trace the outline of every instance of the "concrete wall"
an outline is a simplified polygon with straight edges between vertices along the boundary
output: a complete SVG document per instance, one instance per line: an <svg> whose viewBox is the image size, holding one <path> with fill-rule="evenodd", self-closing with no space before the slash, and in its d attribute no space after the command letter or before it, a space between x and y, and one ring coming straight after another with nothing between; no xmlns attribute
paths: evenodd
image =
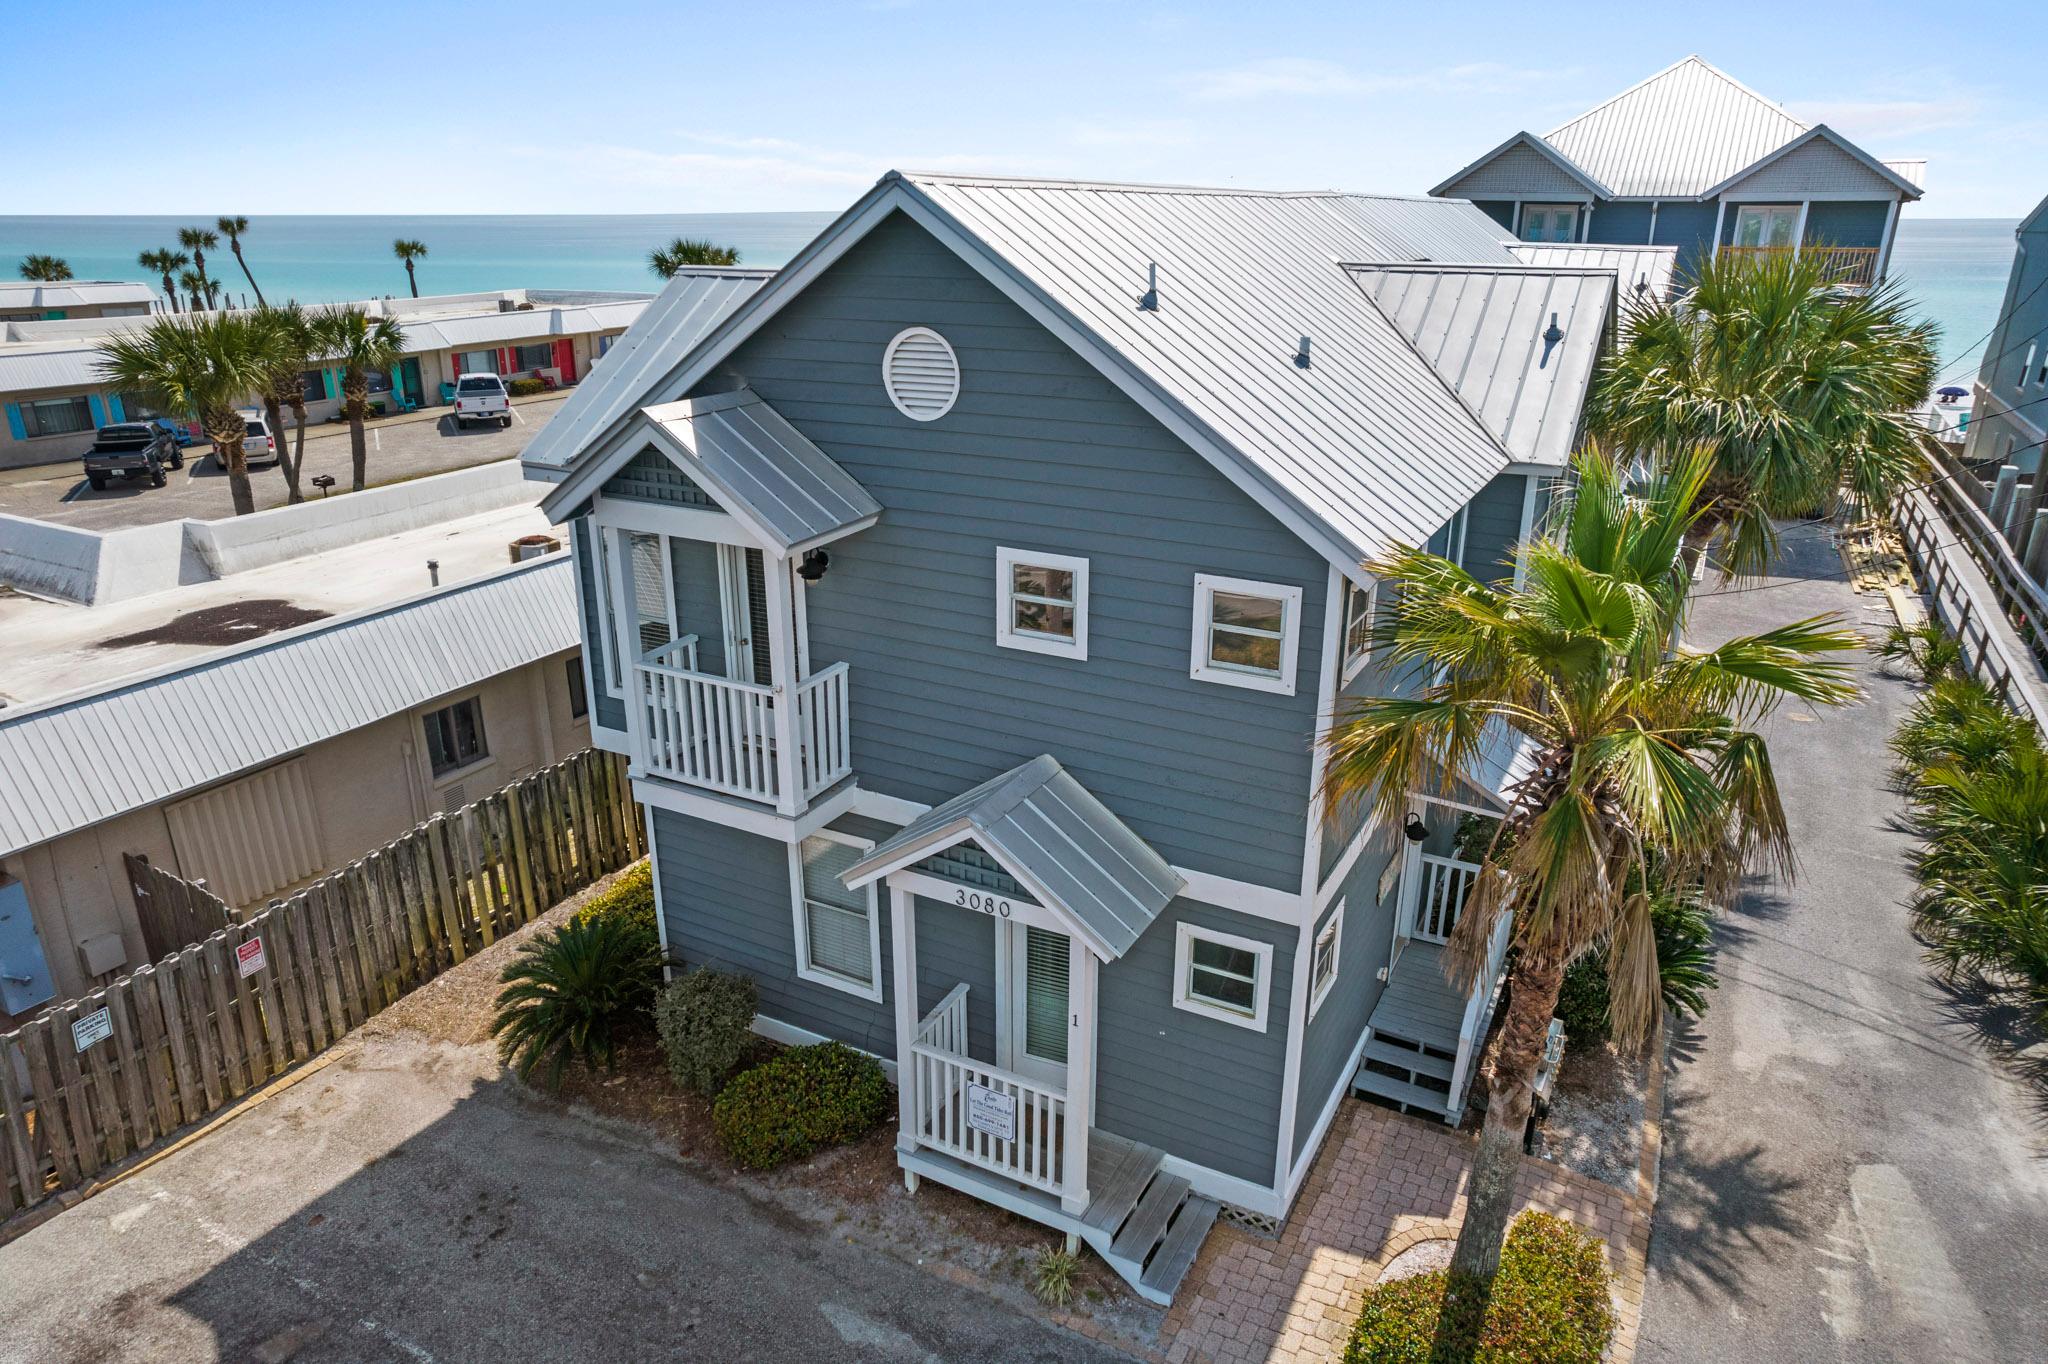
<svg viewBox="0 0 2048 1364"><path fill-rule="evenodd" d="M385 844L451 803L471 802L589 745L587 723L570 715L566 667L577 655L572 650L498 676L473 687L302 750L318 813L322 849L329 870ZM95 984L83 976L76 944L99 933L120 933L127 948L127 970L146 962L146 953L125 874L123 853L135 852L189 880L210 875L205 866L186 864L173 842L164 807L195 793L188 790L171 800L126 813L0 860L0 871L26 883L38 935L60 1000L80 994ZM437 782L425 756L420 716L469 694L481 697L489 758ZM223 775L223 784L246 774Z"/></svg>

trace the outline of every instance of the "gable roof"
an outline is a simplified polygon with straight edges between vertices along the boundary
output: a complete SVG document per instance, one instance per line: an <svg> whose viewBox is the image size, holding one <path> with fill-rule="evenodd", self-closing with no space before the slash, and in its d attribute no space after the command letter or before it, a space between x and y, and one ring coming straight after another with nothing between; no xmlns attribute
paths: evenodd
<svg viewBox="0 0 2048 1364"><path fill-rule="evenodd" d="M1101 960L1113 960L1123 955L1186 884L1164 859L1048 755L1042 755L987 781L918 817L843 873L842 880L854 889L970 838L1033 892L1033 896L1072 925Z"/></svg>
<svg viewBox="0 0 2048 1364"><path fill-rule="evenodd" d="M1561 154L1611 186L1615 197L1698 197L1807 131L1808 126L1768 99L1692 54L1549 132L1544 139Z"/></svg>
<svg viewBox="0 0 2048 1364"><path fill-rule="evenodd" d="M1918 184L1887 163L1879 161L1826 125L1815 126L1705 191L1707 197L1715 196L1758 173L1782 158L1816 141L1826 141L1904 194L1908 201L1920 198L1923 194ZM1924 173L1924 161L1918 163Z"/></svg>
<svg viewBox="0 0 2048 1364"><path fill-rule="evenodd" d="M1613 191L1584 169L1574 163L1554 146L1534 133L1522 130L1461 168L1429 191L1432 196L1444 196L1460 181L1518 146L1525 146L1583 187L1594 197L1608 199L1616 197Z"/></svg>
<svg viewBox="0 0 2048 1364"><path fill-rule="evenodd" d="M589 437L607 436L639 405L679 398L856 241L892 213L902 212L932 233L1325 557L1349 568L1400 543L1421 543L1510 462L1507 451L1340 269L1338 261L1460 258L1490 264L1513 263L1496 223L1462 201L891 173L682 360L605 408L588 407ZM600 483L608 469L578 465L544 504L551 513L567 512ZM1138 307L1156 266L1158 307ZM610 461L621 458L617 445L588 438L572 450L607 446ZM1309 366L1294 363L1302 336L1312 340Z"/></svg>
<svg viewBox="0 0 2048 1364"><path fill-rule="evenodd" d="M1565 270L1517 266L1463 267L1426 264L1346 266L1355 279L1519 462L1561 466L1568 461L1578 429L1578 420L1615 304L1615 275L1603 269Z"/></svg>

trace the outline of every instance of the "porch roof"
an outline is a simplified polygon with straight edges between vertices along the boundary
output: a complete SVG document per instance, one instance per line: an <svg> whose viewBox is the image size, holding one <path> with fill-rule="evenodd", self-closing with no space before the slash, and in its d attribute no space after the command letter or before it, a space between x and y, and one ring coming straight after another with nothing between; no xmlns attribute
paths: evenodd
<svg viewBox="0 0 2048 1364"><path fill-rule="evenodd" d="M1041 755L976 787L918 817L847 870L842 878L850 888L864 885L970 838L1026 885L1041 902L1071 924L1102 960L1113 960L1124 954L1186 883L1167 862L1048 755Z"/></svg>
<svg viewBox="0 0 2048 1364"><path fill-rule="evenodd" d="M745 387L732 392L649 406L641 410L646 435L766 547L786 556L872 525L883 508L856 480L755 393Z"/></svg>
<svg viewBox="0 0 2048 1364"><path fill-rule="evenodd" d="M1469 770L1464 775L1468 784L1476 788L1489 802L1505 812L1510 808L1516 788L1537 768L1542 747L1523 731L1496 717L1487 722Z"/></svg>

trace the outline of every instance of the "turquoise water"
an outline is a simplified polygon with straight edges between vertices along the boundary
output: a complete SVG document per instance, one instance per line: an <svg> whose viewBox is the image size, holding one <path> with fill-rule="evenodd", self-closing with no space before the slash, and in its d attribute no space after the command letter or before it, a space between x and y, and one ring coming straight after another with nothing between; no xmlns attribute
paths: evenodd
<svg viewBox="0 0 2048 1364"><path fill-rule="evenodd" d="M418 267L421 293L452 293L515 287L651 290L659 283L645 264L648 251L680 234L739 247L743 264L780 266L833 219L831 212L692 215L486 216L302 216L255 218L244 240L245 254L268 297L317 302L406 293L405 272L389 250L394 237L419 238L431 253ZM1908 213L1900 227L1890 271L1943 330L1943 379L1971 373L1998 312L2014 249L2013 220L1917 218ZM12 262L32 251L65 257L78 278L138 278L137 252L174 242L176 228L194 220L144 217L0 217L0 262ZM240 298L247 286L226 250L208 268Z"/></svg>

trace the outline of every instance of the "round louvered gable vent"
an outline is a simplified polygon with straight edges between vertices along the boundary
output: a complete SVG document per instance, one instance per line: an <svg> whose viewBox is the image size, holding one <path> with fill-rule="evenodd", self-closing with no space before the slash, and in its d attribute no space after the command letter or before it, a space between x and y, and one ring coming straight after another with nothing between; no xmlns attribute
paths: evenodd
<svg viewBox="0 0 2048 1364"><path fill-rule="evenodd" d="M959 362L950 344L935 331L917 326L899 333L887 347L883 364L884 386L892 403L906 416L917 421L932 421L948 413L960 394Z"/></svg>

